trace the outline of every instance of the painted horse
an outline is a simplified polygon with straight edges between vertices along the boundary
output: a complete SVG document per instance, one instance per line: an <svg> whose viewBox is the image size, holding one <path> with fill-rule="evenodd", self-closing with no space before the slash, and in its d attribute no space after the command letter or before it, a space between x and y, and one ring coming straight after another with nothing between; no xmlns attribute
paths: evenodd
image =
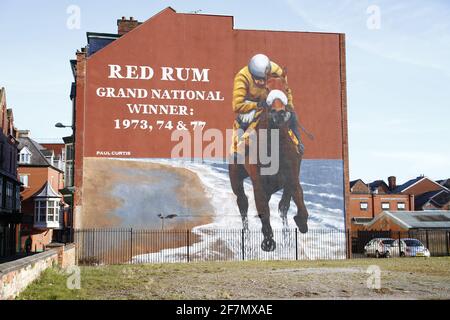
<svg viewBox="0 0 450 320"><path fill-rule="evenodd" d="M289 124L290 112L286 109L287 101L287 84L284 77L273 74L268 77L266 84L268 95L266 107L260 111L255 129L256 136L259 137L258 132L263 129L267 130L267 142L264 146L258 141L257 149L263 147L271 151L271 145L277 142L270 139L272 130L279 130L278 148L274 150L278 153L279 168L276 173L267 175L260 171L264 167L258 155L257 161L249 161L248 146L246 148L244 161L231 161L229 165L229 176L233 192L237 198L237 203L242 219L244 229L248 231L248 199L244 190L244 180L250 176L253 187L257 212L262 224L262 231L264 238L261 244L262 251L274 251L276 247L270 222L270 214L269 201L273 193L283 190L282 197L278 207L283 223L283 227L287 229L287 214L292 198L297 208L297 213L293 218L301 233L305 233L309 230L307 225L308 213L303 197L303 191L299 181L301 160L303 155L291 137L289 130Z"/></svg>

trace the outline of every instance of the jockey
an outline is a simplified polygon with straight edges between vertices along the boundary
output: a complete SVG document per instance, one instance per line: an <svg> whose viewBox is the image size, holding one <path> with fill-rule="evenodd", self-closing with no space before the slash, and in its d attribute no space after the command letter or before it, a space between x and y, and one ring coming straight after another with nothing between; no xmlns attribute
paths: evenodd
<svg viewBox="0 0 450 320"><path fill-rule="evenodd" d="M276 73L279 76L283 76L283 69L274 62L270 61L266 55L262 54L257 54L251 58L249 64L238 72L234 79L233 98L232 106L234 112L238 114L233 126L233 138L232 153L236 153L238 148L239 139L241 138L238 134L238 129L247 130L255 118L260 114L262 109L267 107L266 101L268 94L266 86L267 75ZM292 113L289 122L289 127L296 137L298 142L299 150L300 154L303 154L303 145L300 140L300 133L298 129L298 122L293 105L292 91L288 87L287 92L288 103L285 108Z"/></svg>

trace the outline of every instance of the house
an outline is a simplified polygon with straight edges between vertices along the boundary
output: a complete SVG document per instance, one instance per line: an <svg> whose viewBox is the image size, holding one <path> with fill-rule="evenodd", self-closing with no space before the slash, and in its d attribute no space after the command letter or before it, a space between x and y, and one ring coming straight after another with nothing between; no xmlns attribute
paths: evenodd
<svg viewBox="0 0 450 320"><path fill-rule="evenodd" d="M395 182L395 177L389 177L388 180L389 184L387 184L382 180L377 180L367 184L361 179L355 180L350 182L349 210L347 214L347 218L349 222L350 230L360 230L368 223L385 210L400 211L412 210L414 205L414 195L402 194L392 191L396 189Z"/></svg>
<svg viewBox="0 0 450 320"><path fill-rule="evenodd" d="M22 211L25 217L28 217L28 223L22 225L21 240L21 246L24 247L25 240L31 235L32 241L32 250L43 250L46 245L59 237L59 232L65 229L64 213L66 206L59 190L63 188L63 182L64 172L56 166L54 150L47 149L32 139L28 130L21 130L18 135L19 147L19 176L24 188L22 192Z"/></svg>
<svg viewBox="0 0 450 320"><path fill-rule="evenodd" d="M21 213L20 190L21 186L17 173L17 166L18 142L16 138L17 134L17 130L14 126L14 119L12 109L7 109L5 87L0 88L0 259L15 254L17 250L17 239L20 232L20 224L22 217Z"/></svg>

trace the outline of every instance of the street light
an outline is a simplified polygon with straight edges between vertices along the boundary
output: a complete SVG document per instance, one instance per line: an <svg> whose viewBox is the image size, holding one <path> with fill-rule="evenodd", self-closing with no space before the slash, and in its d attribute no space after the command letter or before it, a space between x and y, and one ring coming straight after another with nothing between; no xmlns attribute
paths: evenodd
<svg viewBox="0 0 450 320"><path fill-rule="evenodd" d="M55 127L60 128L65 128L69 127L70 128L74 128L70 125L63 125L63 124L59 122L55 124Z"/></svg>
<svg viewBox="0 0 450 320"><path fill-rule="evenodd" d="M162 223L162 230L164 230L164 220L167 219L171 219L177 217L177 214L171 214L164 216L161 214L156 215L161 219Z"/></svg>

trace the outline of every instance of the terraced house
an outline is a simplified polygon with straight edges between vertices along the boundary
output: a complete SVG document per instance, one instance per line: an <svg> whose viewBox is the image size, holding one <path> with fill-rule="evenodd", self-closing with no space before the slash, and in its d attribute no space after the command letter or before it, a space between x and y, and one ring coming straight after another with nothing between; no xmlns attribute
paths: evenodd
<svg viewBox="0 0 450 320"><path fill-rule="evenodd" d="M14 122L12 109L7 108L5 88L0 88L0 259L14 255L17 249L17 239L20 231L21 213L20 190L20 182L17 175L17 165L18 143L16 137L17 131L14 126Z"/></svg>
<svg viewBox="0 0 450 320"><path fill-rule="evenodd" d="M23 184L22 199L22 205L24 218L28 223L22 224L21 237L21 247L23 248L27 239L31 237L33 251L39 251L44 250L46 245L59 238L61 233L65 227L65 217L64 213L67 207L59 190L63 188L64 175L63 166L60 162L60 156L56 155L54 149L48 149L34 140L30 136L30 132L26 130L21 130L18 135L19 147L19 176Z"/></svg>

